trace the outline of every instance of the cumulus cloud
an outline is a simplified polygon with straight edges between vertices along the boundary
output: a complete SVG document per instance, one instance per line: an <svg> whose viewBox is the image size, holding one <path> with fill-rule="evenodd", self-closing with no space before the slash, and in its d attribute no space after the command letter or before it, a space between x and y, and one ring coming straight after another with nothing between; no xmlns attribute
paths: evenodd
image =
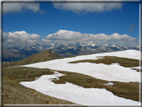
<svg viewBox="0 0 142 107"><path fill-rule="evenodd" d="M89 42L96 43L116 43L126 44L128 43L132 45L133 44L137 44L138 42L139 41L135 38L125 34L121 35L117 33L114 33L110 35L102 34L94 34L84 33L84 34L79 32L64 30L60 30L55 33L51 34L50 34L44 37L44 39L42 39L41 40L40 35L36 34L30 34L25 31L6 32L3 32L3 47L5 48L13 46L18 47L34 45L39 44L44 45L48 45L55 44L64 43L68 45L69 44L75 44L79 43L84 44L88 44ZM1 33L1 29L0 31Z"/></svg>
<svg viewBox="0 0 142 107"><path fill-rule="evenodd" d="M84 44L86 44L90 42L97 43L113 43L120 44L118 43L127 44L137 44L138 42L139 41L135 38L125 34L121 35L117 33L114 33L110 35L102 34L94 34L84 33L84 34L79 32L64 30L60 30L56 32L57 33L50 34L44 37L46 38L42 39L45 41L46 40L50 40L50 43L52 40L52 43L58 43L73 44L79 43Z"/></svg>
<svg viewBox="0 0 142 107"><path fill-rule="evenodd" d="M45 45L50 45L54 42L51 40L45 39L41 39L41 42L38 44Z"/></svg>
<svg viewBox="0 0 142 107"><path fill-rule="evenodd" d="M58 31L56 32L58 33L49 34L49 35L45 37L45 39L52 40L83 40L81 39L85 40L83 39L87 40L102 41L116 41L121 40L119 41L124 41L129 40L127 41L131 40L135 40L136 39L132 37L125 34L121 35L117 33L113 33L112 35L100 34L89 34L85 33L83 34L79 32L64 30L60 30Z"/></svg>
<svg viewBox="0 0 142 107"><path fill-rule="evenodd" d="M19 0L15 0L18 2L16 3L3 3L3 13L17 12L20 12L26 10L30 10L34 12L42 11L40 9L40 4L38 3L18 3ZM14 0L2 0L5 1L16 1ZM29 1L29 0L23 0L25 1ZM34 1L35 0L31 0L30 1Z"/></svg>
<svg viewBox="0 0 142 107"><path fill-rule="evenodd" d="M49 34L49 35L45 37L45 39L52 40L75 40L80 39L82 34L80 32L76 32L64 30L61 30L57 31L57 33Z"/></svg>
<svg viewBox="0 0 142 107"><path fill-rule="evenodd" d="M87 12L98 12L109 11L115 9L121 9L122 7L122 3L105 3L101 2L103 3L55 3L53 4L55 8L65 10L71 10L73 12L78 14L82 12L86 13ZM82 0L77 0L80 1L84 1ZM103 1L101 0L96 0L99 1ZM65 0L63 1L67 1L69 0ZM59 1L61 0L57 0Z"/></svg>
<svg viewBox="0 0 142 107"><path fill-rule="evenodd" d="M7 33L3 32L3 45L4 47L17 46L15 47L19 46L19 47L23 46L32 45L39 44L40 40L41 42L40 35L36 34L30 34L24 31L16 31L14 32L5 32Z"/></svg>

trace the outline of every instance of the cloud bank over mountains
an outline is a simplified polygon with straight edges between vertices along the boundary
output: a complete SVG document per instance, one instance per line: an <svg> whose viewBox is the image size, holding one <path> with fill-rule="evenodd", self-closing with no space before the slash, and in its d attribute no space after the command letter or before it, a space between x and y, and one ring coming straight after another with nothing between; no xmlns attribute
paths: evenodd
<svg viewBox="0 0 142 107"><path fill-rule="evenodd" d="M28 46L38 44L40 43L41 39L40 40L40 35L36 34L30 34L24 31L17 31L13 32L5 32L7 33L3 32L3 45L4 47L17 46L15 47Z"/></svg>
<svg viewBox="0 0 142 107"><path fill-rule="evenodd" d="M16 46L20 47L21 46L27 46L39 44L48 45L61 43L70 44L74 44L78 43L78 42L82 44L86 44L90 42L93 43L113 43L120 44L118 43L125 44L130 44L132 45L137 44L139 43L137 39L128 35L125 34L121 35L117 33L114 33L110 35L102 34L92 34L84 33L84 34L79 32L64 30L60 30L55 33L51 34L50 34L44 37L44 39L42 39L41 40L40 35L36 34L30 34L25 31L6 32L3 32L3 46L5 47Z"/></svg>
<svg viewBox="0 0 142 107"><path fill-rule="evenodd" d="M109 41L132 41L137 39L132 37L131 37L125 34L121 35L117 33L113 33L112 35L100 34L91 34L85 33L83 34L79 32L71 31L64 30L61 30L57 31L57 33L49 34L49 35L45 37L45 39L54 40L68 40L66 41L78 40L83 41L81 40L90 41L90 40L102 42Z"/></svg>

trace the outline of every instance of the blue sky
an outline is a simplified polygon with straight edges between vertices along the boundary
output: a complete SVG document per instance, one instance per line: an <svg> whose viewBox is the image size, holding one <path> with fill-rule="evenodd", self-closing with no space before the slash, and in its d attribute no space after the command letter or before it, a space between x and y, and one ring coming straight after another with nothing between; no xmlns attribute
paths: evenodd
<svg viewBox="0 0 142 107"><path fill-rule="evenodd" d="M102 34L102 33L109 36L115 33L119 34L120 35L127 35L133 38L139 39L139 3L122 3L118 5L117 4L115 5L119 7L112 7L111 9L107 10L108 9L100 10L94 9L93 11L88 9L87 11L87 7L83 8L79 8L77 7L78 10L74 10L74 6L70 4L70 8L65 6L59 6L62 4L57 5L52 3L40 3L39 6L39 11L35 11L28 9L23 9L19 12L4 12L3 17L3 30L6 34L6 32L24 31L29 34L37 34L39 35L41 39L43 39L50 34L53 34L62 29L63 30L78 32L82 34L86 33L95 35L98 34Z"/></svg>

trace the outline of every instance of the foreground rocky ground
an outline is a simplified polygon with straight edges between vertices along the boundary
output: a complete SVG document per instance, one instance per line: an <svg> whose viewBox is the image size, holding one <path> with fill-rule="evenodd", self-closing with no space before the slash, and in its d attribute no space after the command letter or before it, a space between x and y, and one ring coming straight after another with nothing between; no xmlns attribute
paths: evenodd
<svg viewBox="0 0 142 107"><path fill-rule="evenodd" d="M45 70L30 68L20 68L14 67L12 68L4 68L3 71L3 92L2 94L3 102L1 103L6 104L74 104L74 103L67 101L51 97L52 96L45 95L36 91L37 90L30 89L23 86L19 84L19 81L28 81L33 80L36 78L34 77L39 77L40 75L47 74L52 74L53 72L47 69ZM25 69L27 69L27 72L24 72Z"/></svg>
<svg viewBox="0 0 142 107"><path fill-rule="evenodd" d="M32 81L39 77L43 75L50 75L54 74L55 71L48 69L43 69L24 67L13 67L9 68L3 68L3 91L2 95L3 99L3 104L75 104L75 103L59 99L40 93L33 89L27 88L18 83L22 81ZM139 83L132 82L128 83L118 82L112 82L116 85L111 86L103 85L109 81L100 80L100 79L93 78L89 76L77 73L73 73L64 71L57 71L64 74L67 74L59 78L59 80L53 80L54 83L59 84L63 84L66 82L72 83L85 88L105 88L109 91L113 92L117 96L125 98L130 99L137 101L139 101Z"/></svg>

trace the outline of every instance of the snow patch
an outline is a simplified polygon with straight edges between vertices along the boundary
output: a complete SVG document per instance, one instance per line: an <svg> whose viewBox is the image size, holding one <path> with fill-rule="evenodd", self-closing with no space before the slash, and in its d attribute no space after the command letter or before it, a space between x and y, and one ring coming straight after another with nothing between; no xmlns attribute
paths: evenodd
<svg viewBox="0 0 142 107"><path fill-rule="evenodd" d="M71 72L75 72L83 74L94 77L100 79L110 81L128 82L139 82L141 81L140 74L141 76L140 72L136 72L136 71L130 68L123 67L116 63L114 64L109 65L101 64L102 63L98 64L85 62L72 64L68 62L70 62L79 60L90 59L98 59L98 57L109 56L113 56L129 58L136 59L140 59L140 51L132 50L128 50L124 51L120 51L114 52L103 53L87 55L84 55L70 58L58 59L42 62L32 64L24 65L22 65L28 67L43 68L47 68L55 70L67 71Z"/></svg>
<svg viewBox="0 0 142 107"><path fill-rule="evenodd" d="M96 54L88 55L84 55L70 58L58 59L42 62L27 65L23 65L27 67L43 68L47 68L55 70L61 70L66 71L75 72L87 75L104 80L111 81L104 85L114 85L113 81L127 82L140 82L141 78L140 77L141 73L139 72L135 72L137 71L130 68L123 67L116 63L110 64L112 65L99 64L84 62L86 63L78 63L72 64L68 62L70 62L79 60L90 59L96 59L100 58L104 56L114 56L128 58L136 59L140 59L141 52L140 51L132 50L125 50L127 51L112 52ZM99 105L106 106L115 105L119 106L123 105L124 106L140 106L140 102L115 96L112 92L107 91L106 89L92 88L86 88L72 84L67 82L64 84L55 84L52 80L56 79L58 80L60 76L66 75L56 72L52 75L44 75L31 82L21 82L19 83L29 88L35 89L36 90L44 94L61 99L70 101L78 104L95 106Z"/></svg>
<svg viewBox="0 0 142 107"><path fill-rule="evenodd" d="M103 85L108 85L111 86L115 84L110 82L106 84Z"/></svg>
<svg viewBox="0 0 142 107"><path fill-rule="evenodd" d="M35 90L44 94L47 95L61 99L70 101L78 104L87 105L105 105L137 105L137 106L141 104L139 102L127 99L115 96L112 92L107 91L106 89L92 88L85 88L75 85L71 83L66 82L65 84L56 84L53 82L52 81L53 78L57 78L64 75L65 74L63 74L56 72L52 75L44 75L40 77L36 80L31 82L20 82L20 84L25 86L29 88L35 89ZM101 92L101 96L100 94Z"/></svg>
<svg viewBox="0 0 142 107"><path fill-rule="evenodd" d="M141 69L142 67L142 66L138 66L140 67L133 67L131 68Z"/></svg>

